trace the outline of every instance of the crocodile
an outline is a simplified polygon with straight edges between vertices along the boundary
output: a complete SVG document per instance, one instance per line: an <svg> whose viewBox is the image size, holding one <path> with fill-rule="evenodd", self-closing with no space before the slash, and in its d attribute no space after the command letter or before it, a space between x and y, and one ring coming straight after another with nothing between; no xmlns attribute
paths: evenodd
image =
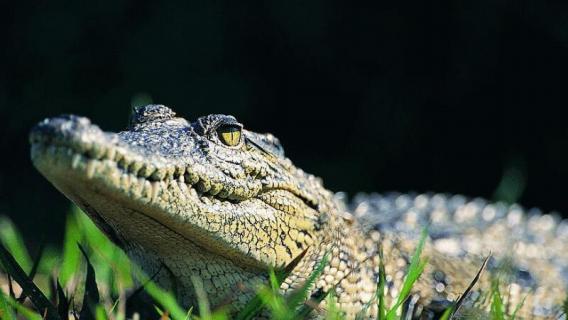
<svg viewBox="0 0 568 320"><path fill-rule="evenodd" d="M68 115L45 119L30 131L32 163L59 191L84 210L99 228L162 286L174 292L180 303L186 306L197 304L193 281L199 277L212 307L230 304L232 312L238 312L255 295L252 289L268 280L270 268L291 267L279 290L285 295L302 286L325 256L328 263L309 290L312 295L333 291L338 305L346 318L376 317L376 290L380 267L384 266L387 304L397 298L424 225L429 227L423 254L429 260L405 304L406 315L432 319L458 299L472 283L460 313L481 312L490 308L491 287L504 264L508 269L501 285L510 314L518 307L517 317L560 318L568 280L568 222L553 214L543 214L535 209L526 211L518 205L510 205L446 194L359 194L349 203L343 193L334 193L324 188L322 180L298 168L285 156L283 147L275 136L246 130L233 116L214 114L201 117L192 122L177 116L171 108L161 105L148 105L133 109L127 129L117 133L103 131L84 117ZM325 312L327 300L314 308L315 317ZM491 254L485 271L480 272L484 259Z"/></svg>

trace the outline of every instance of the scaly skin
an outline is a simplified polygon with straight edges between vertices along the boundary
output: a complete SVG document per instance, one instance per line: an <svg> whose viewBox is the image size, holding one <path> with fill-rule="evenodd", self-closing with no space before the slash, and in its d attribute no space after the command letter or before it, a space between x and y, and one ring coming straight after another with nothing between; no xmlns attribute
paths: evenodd
<svg viewBox="0 0 568 320"><path fill-rule="evenodd" d="M156 281L174 291L183 305L196 304L191 277L200 277L213 307L230 302L235 312L251 298L254 286L266 280L268 267L287 267L297 256L306 253L280 288L285 293L301 285L326 252L330 252L330 262L311 291L318 292L335 289L339 304L348 318L353 318L373 298L379 265L378 246L383 247L389 299L397 295L422 225L430 224L430 235L424 253L429 259L425 272L413 289L413 294L407 305L415 316L431 316L443 309L468 287L481 265L482 257L492 251L495 259L476 285L464 310L486 309L490 275L498 274L496 264L508 255L511 269L502 290L513 307L527 295L519 316L556 317L565 294L568 271L568 224L550 215L535 215L528 217L515 206L491 205L479 200L468 202L462 197L447 197L443 195L359 195L349 207L336 195L325 189L320 180L296 167L285 156L277 139L269 134L260 134L245 130L232 116L210 115L191 123L175 116L172 110L159 104L135 108L128 130L118 133L103 132L86 118L65 116L47 119L37 125L30 134L32 161L40 172L59 190L84 210L97 225L149 274L157 274ZM372 304L366 315L376 315L376 305Z"/></svg>

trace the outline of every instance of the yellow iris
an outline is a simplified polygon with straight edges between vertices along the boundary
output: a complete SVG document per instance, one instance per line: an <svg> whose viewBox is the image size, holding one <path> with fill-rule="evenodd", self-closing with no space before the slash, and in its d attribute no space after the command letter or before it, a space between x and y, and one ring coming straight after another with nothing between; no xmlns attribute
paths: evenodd
<svg viewBox="0 0 568 320"><path fill-rule="evenodd" d="M237 126L222 126L217 129L217 133L219 137L219 138L225 145L233 147L238 145L240 143L241 137L241 128Z"/></svg>

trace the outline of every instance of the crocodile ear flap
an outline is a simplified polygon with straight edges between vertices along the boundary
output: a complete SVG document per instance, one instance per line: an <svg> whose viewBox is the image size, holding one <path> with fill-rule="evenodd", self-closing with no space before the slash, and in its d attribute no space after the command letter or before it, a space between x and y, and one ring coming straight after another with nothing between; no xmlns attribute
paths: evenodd
<svg viewBox="0 0 568 320"><path fill-rule="evenodd" d="M284 150L278 138L271 134L270 133L262 134L247 131L245 136L248 143L252 146L258 149L263 152L274 156L284 158Z"/></svg>

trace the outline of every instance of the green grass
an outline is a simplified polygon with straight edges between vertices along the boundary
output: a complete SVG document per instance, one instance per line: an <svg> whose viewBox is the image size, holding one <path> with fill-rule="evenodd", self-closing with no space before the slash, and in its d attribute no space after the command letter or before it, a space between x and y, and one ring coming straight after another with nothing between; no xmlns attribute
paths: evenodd
<svg viewBox="0 0 568 320"><path fill-rule="evenodd" d="M44 248L34 255L30 255L19 233L11 222L5 218L0 219L0 285L9 284L8 290L0 291L0 319L68 319L70 314L82 319L111 320L126 320L127 304L140 308L141 318L182 320L191 319L218 320L229 319L228 308L211 310L200 277L191 278L198 298L198 306L187 309L178 304L174 295L158 286L136 266L132 264L122 250L109 241L79 209L73 206L66 222L65 239L62 248ZM334 290L325 293L316 291L309 296L314 284L328 263L329 255L325 253L308 279L301 287L283 296L280 292L280 285L303 256L299 257L283 270L269 270L269 282L256 288L256 294L235 317L239 319L250 319L262 314L278 320L302 319L319 312L323 318L332 320L345 318L338 306ZM403 306L410 295L411 289L428 263L420 257L428 233L423 230L398 296L387 306L384 265L380 265L380 275L374 296L357 318L364 318L364 312L375 305L378 310L377 319L393 320L405 318ZM493 319L514 320L516 312L511 316L506 316L504 300L499 290L499 282L495 279L490 296L491 305L489 317ZM442 318L451 320L459 306L458 300L454 306L446 311ZM152 303L138 299L142 290L154 299ZM319 307L320 301L325 301L325 310ZM145 284L139 288L135 283ZM478 280L473 278L472 285Z"/></svg>

